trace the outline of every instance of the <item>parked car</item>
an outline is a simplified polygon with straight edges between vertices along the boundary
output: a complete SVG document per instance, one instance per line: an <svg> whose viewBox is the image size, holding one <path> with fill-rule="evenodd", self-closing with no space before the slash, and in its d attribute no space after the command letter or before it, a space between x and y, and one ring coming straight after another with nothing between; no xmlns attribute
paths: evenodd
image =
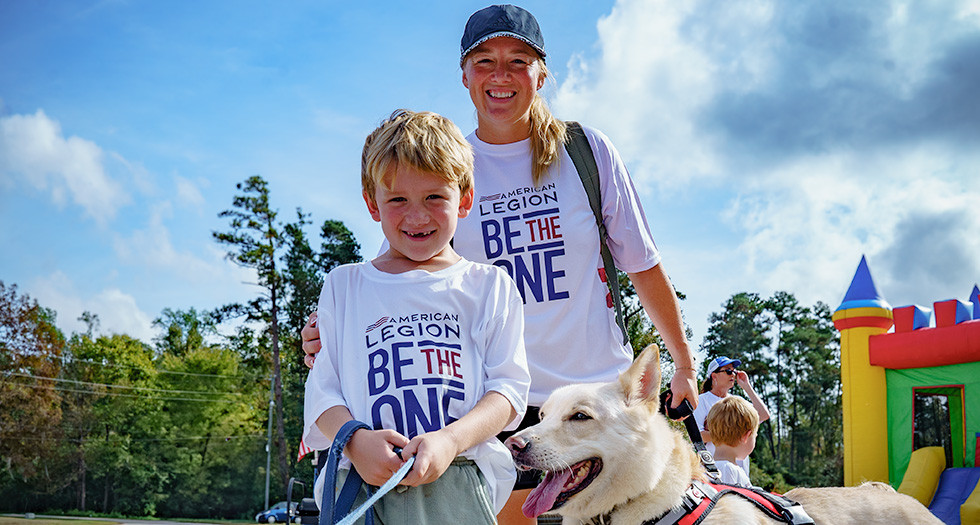
<svg viewBox="0 0 980 525"><path fill-rule="evenodd" d="M289 517L287 513L287 504L284 500L277 503L270 508L257 514L255 518L257 523L266 523L270 524L275 523L289 523ZM293 511L291 514L295 515L295 511L297 507L297 502L292 502L290 506ZM300 523L298 515L295 519L296 523Z"/></svg>

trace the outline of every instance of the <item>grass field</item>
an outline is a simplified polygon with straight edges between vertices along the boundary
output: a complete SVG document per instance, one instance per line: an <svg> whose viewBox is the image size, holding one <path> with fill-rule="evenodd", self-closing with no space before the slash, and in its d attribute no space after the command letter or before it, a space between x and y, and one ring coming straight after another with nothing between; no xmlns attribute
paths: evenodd
<svg viewBox="0 0 980 525"><path fill-rule="evenodd" d="M0 525L66 525L73 523L76 525L115 525L120 522L109 520L88 520L52 519L42 518L28 519L4 516L0 516Z"/></svg>
<svg viewBox="0 0 980 525"><path fill-rule="evenodd" d="M62 519L54 518L41 518L27 519L20 517L6 516L0 515L0 525L118 525L122 521L111 518L66 518ZM221 520L199 519L170 519L167 521L176 522L209 523L217 525L246 525L255 522L251 520ZM149 525L153 525L156 520L149 519L144 521ZM126 519L125 522L132 523L134 519Z"/></svg>

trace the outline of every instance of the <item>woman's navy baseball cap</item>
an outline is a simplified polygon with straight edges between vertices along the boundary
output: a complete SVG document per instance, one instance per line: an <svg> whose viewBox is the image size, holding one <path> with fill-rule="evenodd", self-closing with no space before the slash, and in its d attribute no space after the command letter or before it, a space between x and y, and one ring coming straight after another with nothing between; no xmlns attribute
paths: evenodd
<svg viewBox="0 0 980 525"><path fill-rule="evenodd" d="M493 5L473 13L467 21L461 41L461 64L469 52L482 43L497 37L508 37L515 38L524 42L530 46L544 59L546 55L544 48L544 40L537 22L533 15L522 8L512 5Z"/></svg>

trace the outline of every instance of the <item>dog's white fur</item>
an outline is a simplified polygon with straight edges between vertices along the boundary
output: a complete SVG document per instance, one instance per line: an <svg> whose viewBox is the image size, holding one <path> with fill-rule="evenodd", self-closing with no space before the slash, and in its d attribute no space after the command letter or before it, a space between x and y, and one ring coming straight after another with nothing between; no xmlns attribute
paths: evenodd
<svg viewBox="0 0 980 525"><path fill-rule="evenodd" d="M651 346L644 350L631 367L612 383L565 386L555 391L541 407L541 423L517 433L506 441L518 467L554 472L563 470L593 458L601 461L601 469L590 484L568 498L555 512L562 516L564 525L605 522L620 525L641 524L680 504L684 492L693 478L707 481L706 474L691 446L658 411L661 380L658 348ZM899 494L885 484L867 484L860 487L795 489L786 496L801 503L817 524L888 523L942 524L925 507L911 497ZM703 524L775 524L752 504L738 496L723 496Z"/></svg>

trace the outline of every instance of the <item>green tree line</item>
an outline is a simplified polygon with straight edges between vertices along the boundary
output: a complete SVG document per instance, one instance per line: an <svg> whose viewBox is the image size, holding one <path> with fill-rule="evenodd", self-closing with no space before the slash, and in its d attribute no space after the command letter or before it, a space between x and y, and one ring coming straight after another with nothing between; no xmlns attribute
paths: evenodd
<svg viewBox="0 0 980 525"><path fill-rule="evenodd" d="M63 334L56 326L56 312L19 292L16 285L0 282L0 509L11 511L77 511L136 516L250 518L264 505L267 455L266 448L270 391L274 402L270 503L284 499L287 480L292 476L313 485L311 461L295 462L303 424L302 398L306 369L302 362L299 333L316 302L324 274L337 265L360 260L360 248L352 233L340 221L328 220L320 226L318 247L305 234L311 216L297 208L295 220L285 223L271 204L269 185L257 175L239 184L230 209L219 214L228 220L228 230L213 233L216 241L226 247L229 259L256 272L254 299L209 311L165 309L154 323L161 333L152 341L141 341L124 334L100 335L97 316L86 312L81 319L87 326L85 333ZM218 328L224 322L237 327L230 333L220 334Z"/></svg>
<svg viewBox="0 0 980 525"><path fill-rule="evenodd" d="M771 419L761 424L756 447L751 457L752 482L771 490L784 491L794 486L839 486L843 484L843 447L839 335L832 323L830 307L820 302L811 307L802 306L791 293L780 291L765 299L754 293L736 293L724 303L722 312L711 314L709 328L701 348L706 355L701 377L711 359L722 355L742 360L740 368L748 373L752 385L771 412ZM741 393L736 385L732 393Z"/></svg>

